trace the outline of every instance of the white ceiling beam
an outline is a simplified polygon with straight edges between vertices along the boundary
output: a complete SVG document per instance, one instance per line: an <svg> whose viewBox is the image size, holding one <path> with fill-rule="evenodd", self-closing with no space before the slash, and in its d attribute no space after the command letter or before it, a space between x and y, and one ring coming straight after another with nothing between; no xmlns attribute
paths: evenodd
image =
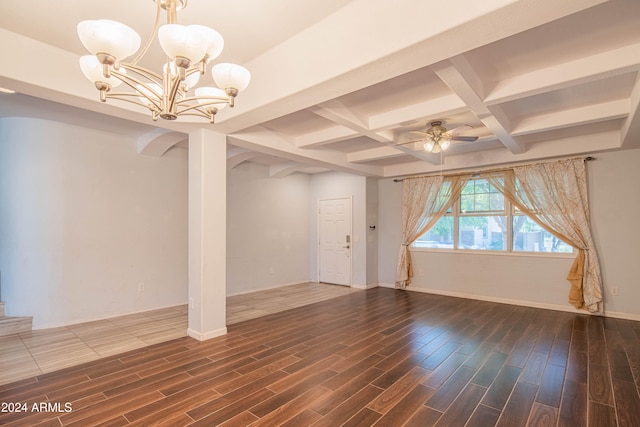
<svg viewBox="0 0 640 427"><path fill-rule="evenodd" d="M575 156L581 154L587 155L619 148L620 134L618 130L586 135L582 135L566 138L539 142L533 145L526 153L514 154L504 147L491 150L471 152L458 155L447 156L444 163L441 167L421 162L416 162L384 166L384 177L392 177L425 174L465 170L478 170L479 168L513 164L544 159L549 159L570 156Z"/></svg>
<svg viewBox="0 0 640 427"><path fill-rule="evenodd" d="M164 129L156 129L139 137L136 142L137 153L141 155L160 157L173 146L188 139L188 136L183 133L171 131Z"/></svg>
<svg viewBox="0 0 640 427"><path fill-rule="evenodd" d="M409 123L429 117L437 116L441 117L460 113L468 110L468 108L460 98L454 94L446 95L431 99L415 104L406 106L382 113L369 117L369 124L371 129L375 130L382 129L394 126L398 124Z"/></svg>
<svg viewBox="0 0 640 427"><path fill-rule="evenodd" d="M269 170L269 176L272 178L283 178L296 172L309 173L318 173L323 172L331 170L326 168L313 167L295 162L286 162L288 163L280 164L270 165Z"/></svg>
<svg viewBox="0 0 640 427"><path fill-rule="evenodd" d="M512 153L516 154L523 153L526 149L525 145L521 142L514 139L510 134L508 119L498 106L494 106L490 109L484 103L482 99L482 94L485 88L481 85L481 81L466 59L461 54L456 57L446 60L434 65L432 69L447 86L468 105L471 110L496 136Z"/></svg>
<svg viewBox="0 0 640 427"><path fill-rule="evenodd" d="M623 148L635 148L640 147L640 73L636 76L636 80L629 101L630 112L622 127L621 138Z"/></svg>
<svg viewBox="0 0 640 427"><path fill-rule="evenodd" d="M321 110L325 110L330 118L334 122L342 124L353 129L354 128L365 130L369 130L369 125L368 118L355 113L353 110L337 99L333 99L323 103L320 106ZM315 111L316 114L323 115Z"/></svg>
<svg viewBox="0 0 640 427"><path fill-rule="evenodd" d="M367 176L381 176L383 172L382 167L350 163L345 153L326 150L310 150L296 147L291 145L289 141L285 139L280 135L265 128L260 126L255 126L249 130L239 133L228 135L229 142L236 146L266 154L312 166L320 167Z"/></svg>
<svg viewBox="0 0 640 427"><path fill-rule="evenodd" d="M239 147L235 147L227 150L227 169L230 170L234 168L240 164L244 162L257 157L261 155L260 153L243 148Z"/></svg>
<svg viewBox="0 0 640 427"><path fill-rule="evenodd" d="M347 157L350 162L357 163L365 163L371 161L402 156L406 155L406 153L397 149L397 148L389 146L384 146L375 148L363 150L347 154Z"/></svg>
<svg viewBox="0 0 640 427"><path fill-rule="evenodd" d="M236 107L218 120L220 132L229 134L349 93L441 61L453 55L457 55L605 2L607 0L565 0L561 2L532 0L488 0L473 2L466 0L449 0L437 3L437 14L447 19L434 19L424 26L424 17L434 13L434 5L430 2L416 0L393 2L360 0L349 2L336 12L245 64L252 72L252 83L240 97ZM317 46L339 46L339 49L321 49ZM385 16L384 28L381 32L380 19ZM310 52L303 59L300 52Z"/></svg>
<svg viewBox="0 0 640 427"><path fill-rule="evenodd" d="M338 124L349 128L362 135L403 152L424 161L436 164L440 162L440 157L423 151L415 151L408 147L397 145L392 132L384 130L376 132L363 125L363 120L356 115L350 112L348 108L338 101L334 100L309 109L314 113Z"/></svg>
<svg viewBox="0 0 640 427"><path fill-rule="evenodd" d="M623 118L629 116L629 99L608 102L590 105L578 108L570 109L523 118L513 128L512 135L517 136L563 128L601 121Z"/></svg>
<svg viewBox="0 0 640 427"><path fill-rule="evenodd" d="M358 132L354 131L355 130L339 125L305 134L294 138L295 145L300 148L311 148L349 139L358 136Z"/></svg>
<svg viewBox="0 0 640 427"><path fill-rule="evenodd" d="M564 88L640 70L637 59L640 51L640 43L620 48L536 70L496 82L484 100L486 105L494 105Z"/></svg>
<svg viewBox="0 0 640 427"><path fill-rule="evenodd" d="M153 122L148 111L128 102L111 102L103 103L99 101L99 94L95 87L83 76L78 63L79 55L0 28L0 58L14 58L10 61L0 60L0 86L9 87L23 94L115 117L189 134L193 128L191 124L164 120ZM42 64L47 64L46 72L42 72ZM202 127L202 120L198 120L198 127Z"/></svg>

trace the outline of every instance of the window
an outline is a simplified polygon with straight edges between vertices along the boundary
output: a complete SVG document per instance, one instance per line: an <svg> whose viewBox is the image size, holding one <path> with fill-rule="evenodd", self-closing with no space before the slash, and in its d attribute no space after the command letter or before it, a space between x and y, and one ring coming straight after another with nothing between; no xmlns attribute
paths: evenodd
<svg viewBox="0 0 640 427"><path fill-rule="evenodd" d="M540 253L573 253L572 247L545 230L529 217L511 205L499 191L485 179L476 178L468 181L463 188L459 198L442 218L412 245L417 248L425 248L459 250L492 251L523 253L529 252Z"/></svg>

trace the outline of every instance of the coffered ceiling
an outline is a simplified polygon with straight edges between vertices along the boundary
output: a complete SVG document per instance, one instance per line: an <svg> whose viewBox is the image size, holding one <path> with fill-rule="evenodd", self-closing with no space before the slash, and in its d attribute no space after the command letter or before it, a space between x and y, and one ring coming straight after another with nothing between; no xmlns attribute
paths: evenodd
<svg viewBox="0 0 640 427"><path fill-rule="evenodd" d="M217 29L225 38L225 50L220 60L241 63L252 71L252 85L238 97L235 109L225 109L216 117L217 123L152 121L149 115L133 106L98 102L96 90L80 73L77 58L85 52L76 36L76 23L83 19L111 18L128 24L145 37L152 27L155 5L151 0L85 1L1 0L0 11L0 86L14 88L19 94L0 96L0 117L31 116L108 129L137 139L140 154L160 155L172 147L185 148L188 132L203 127L228 135L229 168L248 160L268 165L273 176L339 170L370 176L386 177L483 166L640 147L640 0L482 0L396 0L330 0L318 1L276 0L191 0L179 17L181 23L201 23ZM461 135L478 137L476 142L455 142L444 154L428 154L410 131L424 131L433 120L441 120L448 129L470 125ZM159 51L152 48L143 65L150 67L162 61Z"/></svg>

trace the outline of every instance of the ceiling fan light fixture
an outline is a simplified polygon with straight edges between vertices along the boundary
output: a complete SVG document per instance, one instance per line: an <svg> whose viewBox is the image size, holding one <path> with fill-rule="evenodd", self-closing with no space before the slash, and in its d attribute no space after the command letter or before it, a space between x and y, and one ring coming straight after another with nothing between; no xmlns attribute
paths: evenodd
<svg viewBox="0 0 640 427"><path fill-rule="evenodd" d="M428 152L432 152L434 148L434 144L435 145L433 141L427 141L424 145L424 149Z"/></svg>
<svg viewBox="0 0 640 427"><path fill-rule="evenodd" d="M450 141L449 139L445 139L443 138L439 143L440 146L443 151L448 149L450 145Z"/></svg>

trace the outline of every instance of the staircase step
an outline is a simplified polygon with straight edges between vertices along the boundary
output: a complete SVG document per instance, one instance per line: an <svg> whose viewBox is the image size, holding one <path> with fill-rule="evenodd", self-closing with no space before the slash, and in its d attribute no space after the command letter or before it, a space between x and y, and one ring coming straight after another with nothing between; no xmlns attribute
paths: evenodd
<svg viewBox="0 0 640 427"><path fill-rule="evenodd" d="M32 317L10 317L2 316L0 319L0 336L4 336L32 330Z"/></svg>

